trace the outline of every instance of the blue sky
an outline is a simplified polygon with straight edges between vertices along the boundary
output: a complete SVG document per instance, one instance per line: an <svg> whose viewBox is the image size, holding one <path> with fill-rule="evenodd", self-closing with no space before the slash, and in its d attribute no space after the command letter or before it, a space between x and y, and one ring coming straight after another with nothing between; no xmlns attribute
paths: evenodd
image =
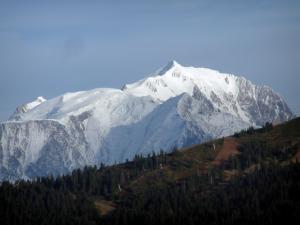
<svg viewBox="0 0 300 225"><path fill-rule="evenodd" d="M48 99L66 92L102 87L120 88L124 83L129 83L140 79L174 59L183 65L206 67L244 76L255 83L268 85L281 94L295 113L300 115L300 44L300 2L295 1L159 1L0 1L0 120L5 120L14 110L16 106L34 99L38 96L43 96Z"/></svg>

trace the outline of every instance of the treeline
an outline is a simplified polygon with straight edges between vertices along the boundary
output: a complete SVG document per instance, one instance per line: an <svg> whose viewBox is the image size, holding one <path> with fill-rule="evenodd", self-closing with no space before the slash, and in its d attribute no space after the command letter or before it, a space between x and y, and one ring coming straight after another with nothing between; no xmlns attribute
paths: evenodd
<svg viewBox="0 0 300 225"><path fill-rule="evenodd" d="M241 137L247 135L251 135L257 133L255 134L259 133L263 133L269 131L273 129L273 124L269 122L266 122L262 128L255 129L253 126L251 126L247 129L242 130L238 132L235 132L233 136L239 138L237 137Z"/></svg>
<svg viewBox="0 0 300 225"><path fill-rule="evenodd" d="M146 156L139 155L135 155L134 159L125 163L106 167L103 163L98 169L96 166L87 166L82 169L75 169L71 174L59 176L55 178L52 176L38 178L34 180L34 183L42 184L53 189L63 191L69 191L73 193L82 192L94 196L102 196L110 200L114 198L116 193L119 191L119 187L124 185L142 175L150 170L154 170L164 166L167 164L167 154L162 151L158 154L153 153Z"/></svg>
<svg viewBox="0 0 300 225"><path fill-rule="evenodd" d="M129 224L168 225L219 224L217 225L242 224L291 224L292 222L299 225L300 219L300 164L293 164L283 168L278 165L265 165L253 173L246 176L233 179L232 182L224 186L220 183L212 186L208 189L203 186L211 181L200 176L199 177L193 176L179 184L163 184L149 187L145 191L127 197L122 202L114 213L104 221L108 224L125 225Z"/></svg>
<svg viewBox="0 0 300 225"><path fill-rule="evenodd" d="M298 148L297 145L291 146L293 145L287 145L283 146L281 145L275 146L277 145L258 136L254 135L239 141L240 143L238 147L239 154L230 157L230 159L222 163L222 168L227 169L244 170L254 165L259 166L262 162L269 161L275 161L282 162L291 159L296 153Z"/></svg>
<svg viewBox="0 0 300 225"><path fill-rule="evenodd" d="M100 217L89 195L83 191L76 191L72 192L66 187L59 186L55 179L50 177L31 182L20 181L14 185L4 181L0 187L0 212L1 224L112 224L124 225L131 224L162 224L166 225L171 224L221 224L272 224L276 222L289 223L293 220L296 224L300 222L300 164L293 164L283 167L278 164L272 164L264 164L253 173L232 179L230 183L224 183L221 170L213 168L206 174L195 174L174 183L162 182L150 185L138 192L123 196L118 202L117 209L111 214L104 217ZM82 171L79 180L87 173ZM86 168L85 171L92 170L95 168Z"/></svg>

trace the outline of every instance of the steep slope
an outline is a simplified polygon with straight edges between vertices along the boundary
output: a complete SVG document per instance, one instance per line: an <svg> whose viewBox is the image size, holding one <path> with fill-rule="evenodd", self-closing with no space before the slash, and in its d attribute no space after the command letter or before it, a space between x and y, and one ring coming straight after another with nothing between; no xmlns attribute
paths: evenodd
<svg viewBox="0 0 300 225"><path fill-rule="evenodd" d="M114 162L114 160L109 161L110 158L114 158L114 151L108 150L101 146L105 143L105 139L111 128L136 122L152 111L156 104L151 97L135 97L115 89L96 89L91 91L72 93L68 93L50 100L26 113L21 114L18 118L18 121L9 121L0 124L0 156L1 168L0 179L9 179L33 177L49 174L58 174L65 173L75 168L93 164Z"/></svg>
<svg viewBox="0 0 300 225"><path fill-rule="evenodd" d="M87 144L81 131L74 129L70 132L63 125L56 121L49 120L27 121L20 123L11 122L0 124L0 138L1 144L0 148L1 154L0 153L1 166L0 171L1 179L12 180L19 178L30 178L38 176L42 176L48 174L52 174L56 175L70 171L70 169L81 167L89 163L93 158L93 154Z"/></svg>
<svg viewBox="0 0 300 225"><path fill-rule="evenodd" d="M148 154L153 152L158 152L162 150L168 151L177 148L187 146L220 137L229 135L238 130L248 128L249 124L242 120L227 113L221 112L211 104L209 100L204 96L199 94L196 88L192 97L186 93L170 99L157 107L150 113L138 122L128 126L124 126L113 128L106 139L104 148L111 148L118 152L119 158L115 159L117 163L128 159L132 159L136 153L141 154Z"/></svg>
<svg viewBox="0 0 300 225"><path fill-rule="evenodd" d="M252 126L259 126L268 121L275 122L285 121L293 117L291 112L281 97L268 87L259 87L244 78L220 73L209 69L184 67L175 62L171 62L166 66L148 77L133 84L125 85L122 90L102 88L85 91L64 94L55 98L45 101L40 98L33 102L19 107L8 121L0 124L0 180L7 179L29 178L44 175L65 173L79 167L101 163L110 164L133 158L135 154L146 154L163 149L168 152L175 147L182 147L220 137L232 134L236 131Z"/></svg>
<svg viewBox="0 0 300 225"><path fill-rule="evenodd" d="M242 77L221 73L217 71L205 68L184 67L172 60L168 65L146 78L135 83L124 85L123 90L128 93L138 96L151 96L156 99L163 101L183 93L187 93L192 94L194 87L197 87L215 107L224 112L227 112L245 121L258 126L264 125L265 121L274 122L282 122L291 118L292 113L282 98L270 88L266 86L261 87L254 84Z"/></svg>

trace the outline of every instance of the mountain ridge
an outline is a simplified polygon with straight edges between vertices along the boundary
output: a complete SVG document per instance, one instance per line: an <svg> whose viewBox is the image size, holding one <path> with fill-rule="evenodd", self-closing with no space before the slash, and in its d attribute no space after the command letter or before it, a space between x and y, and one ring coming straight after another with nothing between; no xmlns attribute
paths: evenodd
<svg viewBox="0 0 300 225"><path fill-rule="evenodd" d="M131 159L136 153L147 154L153 151L158 152L162 149L169 151L176 147L182 147L211 139L229 135L253 125L255 127L261 126L266 122L282 122L293 118L293 114L280 96L270 88L258 86L247 80L230 74L223 74L210 69L185 67L173 61L159 71L160 75L154 74L134 83L125 85L123 89L101 88L71 93L67 93L43 102L28 110L14 113L7 122L0 123L0 180L5 179L31 178L51 174L58 175L83 166L103 163L108 164L123 162L127 159Z"/></svg>

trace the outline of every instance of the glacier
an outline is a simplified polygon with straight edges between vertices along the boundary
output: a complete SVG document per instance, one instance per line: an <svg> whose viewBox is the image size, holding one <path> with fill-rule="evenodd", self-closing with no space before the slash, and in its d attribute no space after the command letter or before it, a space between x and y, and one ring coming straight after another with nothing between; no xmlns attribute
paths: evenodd
<svg viewBox="0 0 300 225"><path fill-rule="evenodd" d="M8 120L0 123L0 180L32 179L39 176L56 175L64 174L87 165L111 164L123 162L127 159L132 159L135 154L148 154L153 152L166 151L230 135L237 131L251 126L258 127L267 122L279 123L294 118L293 114L281 96L267 86L258 86L243 77L219 72L215 70L205 68L185 67L173 60L165 66L141 80L131 84L124 85L121 89L103 88L64 94L49 100L39 97L32 102L19 106Z"/></svg>

